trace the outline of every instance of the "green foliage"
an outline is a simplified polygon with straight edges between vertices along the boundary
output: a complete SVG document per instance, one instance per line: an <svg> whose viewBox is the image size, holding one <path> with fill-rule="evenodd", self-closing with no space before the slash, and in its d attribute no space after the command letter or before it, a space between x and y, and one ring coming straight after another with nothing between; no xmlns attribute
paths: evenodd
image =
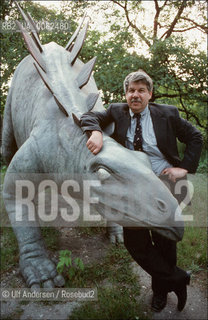
<svg viewBox="0 0 208 320"><path fill-rule="evenodd" d="M158 40L151 49L152 55L152 62L151 67L154 72L153 76L155 90L153 98L162 103L176 104L181 112L183 117L197 125L201 128L206 128L206 117L203 116L206 114L206 81L205 83L206 75L206 54L202 52L193 53L193 43L191 46L184 43L183 39L179 37L175 38L174 37L166 39L165 41Z"/></svg>
<svg viewBox="0 0 208 320"><path fill-rule="evenodd" d="M197 172L202 173L207 173L207 159L203 159L205 160L201 160L198 167Z"/></svg>
<svg viewBox="0 0 208 320"><path fill-rule="evenodd" d="M3 175L6 173L7 167L6 165L1 165L0 169L1 168L1 174L3 174ZM1 164L1 161L0 161L0 164ZM0 159L1 160L1 159Z"/></svg>
<svg viewBox="0 0 208 320"><path fill-rule="evenodd" d="M71 255L71 251L67 250L61 250L60 252L58 266L57 264L57 269L58 273L65 273L68 279L72 279L79 271L84 271L84 265L81 259L77 257L73 260L72 259Z"/></svg>
<svg viewBox="0 0 208 320"><path fill-rule="evenodd" d="M194 28L195 21L202 33L206 31L205 23L206 17L206 1L187 1L184 5L183 20L178 18L175 29L186 30L187 32L174 32L171 28L172 18L176 16L176 10L180 9L182 2L177 0L167 1L163 7L159 2L160 10L156 28L154 23L147 25L141 23L141 19L136 19L138 12L141 17L145 12L145 1L119 1L120 6L113 1L74 1L62 2L60 13L42 6L35 2L25 1L20 2L23 8L31 14L36 21L43 19L48 21L60 19L70 21L71 28L70 32L41 32L40 37L43 44L52 41L65 46L80 20L85 12L91 12L91 22L86 41L81 53L81 59L86 62L96 55L97 59L94 76L98 87L101 92L104 105L107 106L111 103L125 100L123 89L123 80L127 74L140 68L145 70L154 80L154 91L152 101L176 105L183 116L199 128L204 136L204 148L207 148L206 83L206 53L199 50L200 40L187 41L187 33ZM3 111L10 80L15 69L20 61L28 54L20 34L16 33L4 33L1 39L2 49L1 55L2 63L1 92L1 113ZM9 15L9 19L23 21L15 5L8 1L3 1L2 8L2 19ZM103 18L104 31L98 30L92 21L102 14ZM147 53L143 54L137 50L138 44L140 48L144 48ZM191 15L193 10L197 10L198 14L194 19ZM158 33L160 29L164 33L163 37ZM190 17L193 22L184 19ZM154 21L154 13L150 18ZM126 5L126 12L122 7ZM166 36L168 31L170 35Z"/></svg>
<svg viewBox="0 0 208 320"><path fill-rule="evenodd" d="M197 171L197 173L203 173L207 174L208 164L208 159L207 150L204 150L202 153L201 157Z"/></svg>

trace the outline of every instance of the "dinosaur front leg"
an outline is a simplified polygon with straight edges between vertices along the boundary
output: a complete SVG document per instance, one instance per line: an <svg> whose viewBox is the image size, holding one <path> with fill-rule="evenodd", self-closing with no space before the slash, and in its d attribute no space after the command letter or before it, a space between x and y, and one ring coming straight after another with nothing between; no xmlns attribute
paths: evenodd
<svg viewBox="0 0 208 320"><path fill-rule="evenodd" d="M16 220L18 212L16 212L16 200L12 193L7 193L7 188L11 185L6 180L4 191L4 197L5 207L9 215L10 221L16 236L18 242L20 257L20 269L28 287L41 287L39 286L47 287L62 286L64 285L64 281L63 277L57 274L56 267L54 263L49 259L48 254L43 241L38 223L35 221L31 222L26 219L22 222L20 227L19 224ZM26 207L21 215L25 218L28 216L27 209ZM9 188L11 192L11 187Z"/></svg>
<svg viewBox="0 0 208 320"><path fill-rule="evenodd" d="M22 148L16 153L9 167L5 176L3 194L4 201L6 210L9 216L10 221L18 242L20 257L20 269L28 287L39 287L41 286L45 287L64 286L64 280L62 276L57 274L56 265L50 260L42 238L38 222L37 223L36 215L31 215L29 206L23 205L20 211L18 207L18 199L16 187L16 182L21 180L24 178L33 177L35 176L29 173L24 173L23 165L27 163L25 158L20 159L22 154L26 155L27 152L20 152ZM35 172L36 168L32 169L32 164L30 163L31 172ZM21 164L21 173L19 169L19 164ZM33 181L34 185L38 181ZM28 190L24 191L28 193ZM28 166L25 171L28 169Z"/></svg>

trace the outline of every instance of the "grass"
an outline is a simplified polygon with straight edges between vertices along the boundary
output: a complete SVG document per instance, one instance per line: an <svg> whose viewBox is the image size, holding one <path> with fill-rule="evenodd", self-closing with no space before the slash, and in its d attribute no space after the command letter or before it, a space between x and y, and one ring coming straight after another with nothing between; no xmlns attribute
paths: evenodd
<svg viewBox="0 0 208 320"><path fill-rule="evenodd" d="M80 319L84 320L85 319L107 319L111 320L118 319L120 320L125 319L150 319L150 316L145 315L140 304L136 301L135 297L131 293L131 289L125 288L126 287L120 288L102 288L102 289L98 287L98 301L95 302L85 303L80 307L74 310L70 316L70 320Z"/></svg>
<svg viewBox="0 0 208 320"><path fill-rule="evenodd" d="M82 306L75 309L70 316L70 319L149 319L148 315L145 311L143 306L137 301L140 293L140 288L138 278L132 273L130 264L132 260L123 245L120 245L116 247L112 245L109 249L108 253L101 263L94 264L90 266L86 266L85 270L73 281L67 284L70 287L97 287L98 295L98 301L85 303L82 303Z"/></svg>
<svg viewBox="0 0 208 320"><path fill-rule="evenodd" d="M114 284L115 283L120 283L124 282L130 284L135 284L136 278L132 273L130 269L129 264L133 261L124 246L122 244L117 246L112 245L109 249L107 254L105 258L100 262L85 266L84 272L78 272L77 276L67 284L67 286L74 287L87 287L103 281L108 279L110 283Z"/></svg>
<svg viewBox="0 0 208 320"><path fill-rule="evenodd" d="M184 236L182 241L178 243L178 263L182 268L189 269L193 271L206 270L207 258L207 176L200 174L190 175L189 179L192 183L194 187L194 193L191 202L191 206L187 206L184 210L184 215L188 214L193 216L193 221L187 222L186 225Z"/></svg>
<svg viewBox="0 0 208 320"><path fill-rule="evenodd" d="M8 228L1 228L1 273L8 271L17 264L19 260L18 255L18 247L15 235L14 234L12 229L7 227Z"/></svg>
<svg viewBox="0 0 208 320"><path fill-rule="evenodd" d="M178 265L185 269L187 269L191 270L195 272L202 270L206 270L207 256L207 233L206 228L187 227L185 231L184 237L182 241L178 244Z"/></svg>

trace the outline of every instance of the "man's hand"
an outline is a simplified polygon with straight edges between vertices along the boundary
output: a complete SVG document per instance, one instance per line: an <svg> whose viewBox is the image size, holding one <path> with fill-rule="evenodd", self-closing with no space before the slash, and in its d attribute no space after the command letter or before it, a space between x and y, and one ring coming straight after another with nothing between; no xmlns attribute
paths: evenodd
<svg viewBox="0 0 208 320"><path fill-rule="evenodd" d="M183 178L188 172L187 170L182 168L176 167L170 167L172 168L167 168L163 170L161 174L164 175L168 175L168 178L174 182L176 182L176 179L181 178Z"/></svg>
<svg viewBox="0 0 208 320"><path fill-rule="evenodd" d="M103 137L101 132L99 131L92 131L92 133L86 144L89 150L95 155L102 149L103 143Z"/></svg>

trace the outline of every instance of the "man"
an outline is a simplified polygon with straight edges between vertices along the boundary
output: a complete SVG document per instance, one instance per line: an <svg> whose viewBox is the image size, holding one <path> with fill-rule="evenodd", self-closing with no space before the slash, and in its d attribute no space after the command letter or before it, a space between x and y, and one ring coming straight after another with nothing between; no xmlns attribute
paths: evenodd
<svg viewBox="0 0 208 320"><path fill-rule="evenodd" d="M197 168L200 156L202 145L202 137L199 131L188 122L180 117L177 108L173 106L161 105L149 102L152 96L153 86L152 80L142 69L129 74L124 81L124 89L127 103L121 103L111 104L107 110L102 112L88 112L81 117L81 124L85 131L91 132L91 135L87 142L88 149L95 155L102 149L103 141L101 128L115 121L115 129L112 137L124 146L133 150L143 151L148 155L151 162L153 172L161 178L166 178L172 186L174 191L174 183L179 179L184 179L188 173L194 173ZM175 242L166 238L155 232L144 228L130 228L124 227L124 243L130 254L138 264L152 276L152 288L153 292L152 309L159 312L166 306L168 292L174 291L178 299L178 311L183 310L187 299L187 286L190 281L190 274L176 266L177 261L176 246ZM178 155L176 138L187 145L181 161ZM180 197L176 200L181 201Z"/></svg>

